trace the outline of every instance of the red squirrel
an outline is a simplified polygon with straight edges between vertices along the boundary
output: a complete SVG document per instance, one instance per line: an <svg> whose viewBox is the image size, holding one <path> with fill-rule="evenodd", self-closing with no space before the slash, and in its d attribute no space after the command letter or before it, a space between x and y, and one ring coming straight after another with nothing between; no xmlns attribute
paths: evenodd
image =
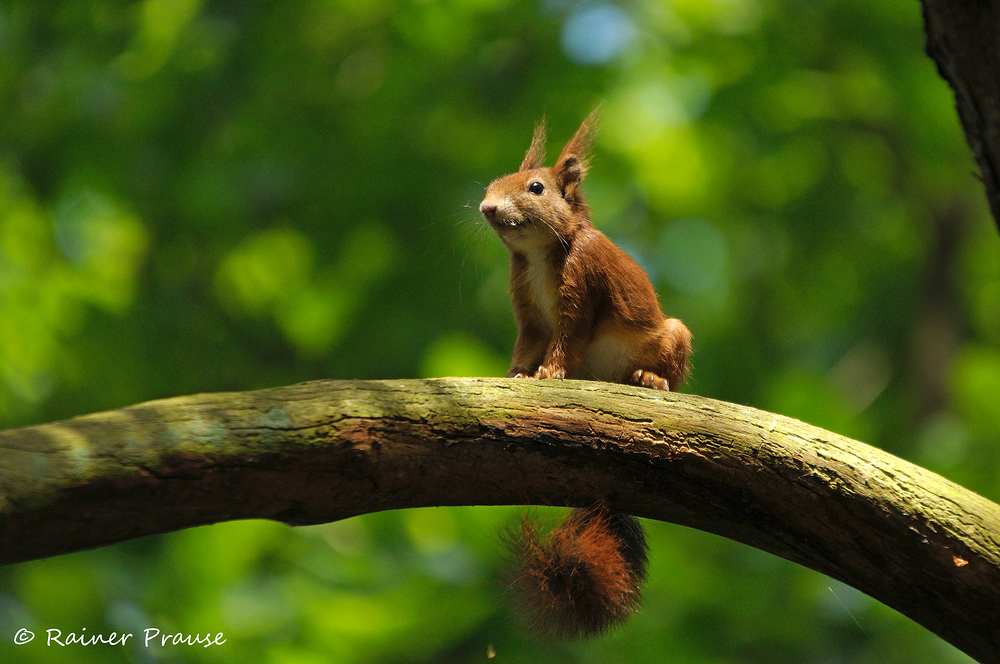
<svg viewBox="0 0 1000 664"><path fill-rule="evenodd" d="M589 208L580 187L589 167L589 149L594 137L598 112L596 108L583 122L551 168L544 167L545 124L540 121L519 171L490 182L479 210L510 251L510 288L518 332L508 378L587 378L675 391L689 372L691 334L681 321L664 316L645 270L592 225ZM647 548L642 527L633 516L613 513L600 505L573 511L563 524L544 539L526 517L520 534L510 543L519 563L512 582L535 628L561 637L593 636L625 621L639 606L641 585L646 576Z"/></svg>

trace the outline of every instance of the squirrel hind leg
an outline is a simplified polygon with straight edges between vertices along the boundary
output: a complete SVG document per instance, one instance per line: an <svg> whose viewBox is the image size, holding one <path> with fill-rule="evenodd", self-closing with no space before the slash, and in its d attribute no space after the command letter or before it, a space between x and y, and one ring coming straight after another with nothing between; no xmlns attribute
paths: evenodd
<svg viewBox="0 0 1000 664"><path fill-rule="evenodd" d="M659 332L639 356L640 360L645 366L632 372L630 382L636 385L663 390L676 391L686 378L690 370L690 359L692 334L680 320L673 318L664 319Z"/></svg>
<svg viewBox="0 0 1000 664"><path fill-rule="evenodd" d="M668 318L663 321L660 353L663 372L669 383L670 391L675 391L686 378L691 369L690 358L692 350L692 334L680 319Z"/></svg>
<svg viewBox="0 0 1000 664"><path fill-rule="evenodd" d="M631 516L611 513L601 504L589 508L574 510L564 522L546 537L541 536L526 516L520 534L509 538L508 544L519 561L511 584L519 603L518 609L525 613L533 630L565 638L596 636L622 623L640 607L641 585L646 576L647 546L641 524Z"/></svg>

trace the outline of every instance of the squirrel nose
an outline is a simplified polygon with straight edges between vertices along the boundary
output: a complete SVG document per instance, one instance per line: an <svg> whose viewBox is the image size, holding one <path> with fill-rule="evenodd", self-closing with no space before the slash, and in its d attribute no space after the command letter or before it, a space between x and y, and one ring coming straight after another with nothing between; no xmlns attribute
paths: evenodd
<svg viewBox="0 0 1000 664"><path fill-rule="evenodd" d="M479 208L480 212L486 217L491 217L495 214L497 209L497 205L493 203L487 203L484 201Z"/></svg>

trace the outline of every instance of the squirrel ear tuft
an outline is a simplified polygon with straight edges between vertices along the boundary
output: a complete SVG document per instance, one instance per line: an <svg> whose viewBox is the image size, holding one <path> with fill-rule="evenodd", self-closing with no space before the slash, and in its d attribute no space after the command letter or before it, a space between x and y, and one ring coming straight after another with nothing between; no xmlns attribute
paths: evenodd
<svg viewBox="0 0 1000 664"><path fill-rule="evenodd" d="M531 144L520 167L519 171L525 171L540 168L544 165L546 132L545 120L544 116L535 127Z"/></svg>
<svg viewBox="0 0 1000 664"><path fill-rule="evenodd" d="M554 167L556 179L563 196L567 201L574 202L577 198L577 188L584 178L589 166L589 151L597 132L597 125L601 110L599 105L588 115L572 138L567 143L563 149Z"/></svg>

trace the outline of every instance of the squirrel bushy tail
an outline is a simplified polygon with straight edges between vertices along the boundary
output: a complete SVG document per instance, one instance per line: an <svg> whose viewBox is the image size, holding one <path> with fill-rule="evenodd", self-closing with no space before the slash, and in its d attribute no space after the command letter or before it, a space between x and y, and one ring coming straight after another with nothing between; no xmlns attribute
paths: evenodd
<svg viewBox="0 0 1000 664"><path fill-rule="evenodd" d="M508 537L508 545L518 560L511 584L521 611L525 613L534 630L563 638L594 637L622 623L640 607L641 585L645 581L648 549L642 527L634 517L611 512L600 503L588 508L574 510L563 523L543 537L525 514L520 532Z"/></svg>

